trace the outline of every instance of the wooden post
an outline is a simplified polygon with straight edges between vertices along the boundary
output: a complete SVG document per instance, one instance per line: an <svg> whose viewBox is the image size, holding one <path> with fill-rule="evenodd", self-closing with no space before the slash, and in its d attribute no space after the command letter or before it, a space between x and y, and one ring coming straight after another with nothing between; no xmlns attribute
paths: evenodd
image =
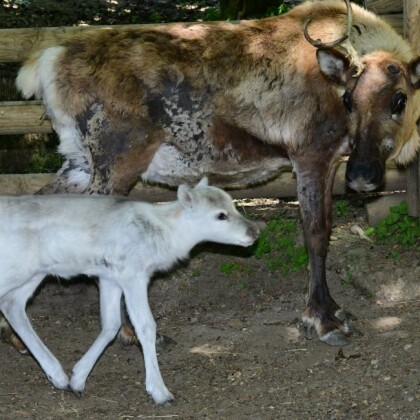
<svg viewBox="0 0 420 420"><path fill-rule="evenodd" d="M416 52L420 55L420 0L404 0L404 34L411 44ZM420 171L419 156L417 160L407 167L407 198L409 214L413 216L420 216Z"/></svg>

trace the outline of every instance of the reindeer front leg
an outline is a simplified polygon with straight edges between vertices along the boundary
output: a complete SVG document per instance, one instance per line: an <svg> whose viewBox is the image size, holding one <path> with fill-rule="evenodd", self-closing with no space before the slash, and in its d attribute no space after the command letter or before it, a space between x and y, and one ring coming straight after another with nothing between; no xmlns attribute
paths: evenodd
<svg viewBox="0 0 420 420"><path fill-rule="evenodd" d="M312 165L306 161L304 165L295 161L295 170L297 177L297 190L306 244L308 249L310 268L310 280L306 308L302 316L305 334L306 338L311 339L314 327L320 340L331 345L348 345L349 330L346 322L339 319L342 311L330 295L326 279L326 260L329 236L331 227L331 214L331 209L326 209L326 205L331 206L330 191L326 193L326 188L330 183L328 166L320 167L319 163Z"/></svg>

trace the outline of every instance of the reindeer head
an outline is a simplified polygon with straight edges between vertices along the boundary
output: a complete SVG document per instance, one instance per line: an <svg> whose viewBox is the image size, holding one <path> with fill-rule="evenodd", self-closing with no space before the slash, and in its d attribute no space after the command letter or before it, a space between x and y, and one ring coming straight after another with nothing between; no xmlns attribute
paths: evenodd
<svg viewBox="0 0 420 420"><path fill-rule="evenodd" d="M317 57L321 73L335 86L342 96L343 106L348 110L348 138L351 152L347 167L346 178L350 187L357 191L370 191L375 189L382 183L386 159L393 158L404 164L415 157L416 150L420 145L420 134L418 128L420 120L420 56L408 63L401 61L396 53L383 50L375 50L362 56L355 50L350 40L350 31L353 25L352 10L349 0L345 0L347 8L347 34L332 42L326 43L311 38L308 33L308 26L312 19L309 15L304 23L304 34L307 40L317 48Z"/></svg>
<svg viewBox="0 0 420 420"><path fill-rule="evenodd" d="M354 77L357 70L342 53L332 50L318 50L317 55L321 72L330 80L342 89L343 106L348 110L348 128L349 144L351 152L347 167L346 178L350 187L357 191L370 191L376 189L382 182L384 171L385 163L388 158L396 158L407 153L406 148L412 147L413 151L417 148L419 134L415 123L420 116L420 94L418 90L420 86L420 57L406 64L394 58L392 54L387 52L375 52L362 57L363 70L360 76ZM400 160L404 162L406 156L401 156Z"/></svg>

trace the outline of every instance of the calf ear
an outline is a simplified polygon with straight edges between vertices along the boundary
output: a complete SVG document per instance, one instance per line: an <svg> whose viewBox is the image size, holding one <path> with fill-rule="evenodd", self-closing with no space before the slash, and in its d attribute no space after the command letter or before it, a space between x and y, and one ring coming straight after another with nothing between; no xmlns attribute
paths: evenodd
<svg viewBox="0 0 420 420"><path fill-rule="evenodd" d="M200 188L203 187L207 187L208 185L208 179L206 176L202 178L196 186L196 187Z"/></svg>
<svg viewBox="0 0 420 420"><path fill-rule="evenodd" d="M183 184L178 187L177 194L177 196L178 200L182 207L187 208L191 208L194 202L194 197L191 188L184 184Z"/></svg>
<svg viewBox="0 0 420 420"><path fill-rule="evenodd" d="M350 66L350 62L349 61L344 54L335 49L326 50L318 49L316 53L318 62L320 69L321 73L328 79L332 81L332 82L341 86L345 85L346 81L346 74Z"/></svg>
<svg viewBox="0 0 420 420"><path fill-rule="evenodd" d="M415 89L419 89L420 87L420 57L415 58L417 59L412 60L409 64L409 68L410 78L413 85Z"/></svg>

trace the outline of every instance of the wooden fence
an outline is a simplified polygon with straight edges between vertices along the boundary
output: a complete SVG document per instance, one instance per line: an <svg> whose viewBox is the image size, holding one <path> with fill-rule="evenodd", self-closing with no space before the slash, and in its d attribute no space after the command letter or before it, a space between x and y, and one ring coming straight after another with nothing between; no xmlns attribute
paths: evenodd
<svg viewBox="0 0 420 420"><path fill-rule="evenodd" d="M7 63L15 63L24 61L27 57L37 50L59 43L70 36L81 31L101 30L101 26L93 27L80 26L76 27L12 29L0 29L0 62ZM51 133L52 129L50 121L43 116L43 105L38 101L14 101L12 102L0 102L0 135L15 134L44 133ZM275 180L265 185L255 187L251 189L240 190L231 192L235 198L278 197L285 197L296 196L296 184L294 178L290 172L284 172ZM0 175L0 194L15 194L32 193L51 180L53 175L49 174L29 174L25 175ZM403 0L365 0L365 6L379 14L393 26L400 34L404 34ZM138 183L130 195L136 197L140 197L145 200L155 201L171 199L175 196L175 192ZM391 163L387 168L383 191L406 190L408 187L404 170L399 169ZM347 192L344 179L345 169L345 161L338 168L333 189L334 194L343 194ZM419 200L418 185L418 164L410 173L410 182L413 190L412 197L415 202L415 208L420 208L417 204ZM405 0L404 5L407 9L406 3L410 3L410 11L420 9L413 7L420 4L420 0ZM406 28L410 28L407 18L405 22Z"/></svg>

